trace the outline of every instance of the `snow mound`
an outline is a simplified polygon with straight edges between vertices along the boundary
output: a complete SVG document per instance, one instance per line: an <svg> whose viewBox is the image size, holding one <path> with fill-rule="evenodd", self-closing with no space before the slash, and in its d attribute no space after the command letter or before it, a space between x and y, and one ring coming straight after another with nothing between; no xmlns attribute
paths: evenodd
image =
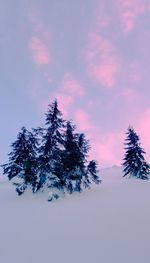
<svg viewBox="0 0 150 263"><path fill-rule="evenodd" d="M14 186L9 182L0 182L0 244L1 251L0 254L0 262L5 263L44 263L49 262L60 263L101 263L150 263L150 252L149 248L150 240L150 180L146 181L122 178L122 169L118 167L113 167L110 169L105 169L101 171L102 184L80 194L75 194L65 197L54 202L46 202L47 193L41 193L33 195L28 191L20 197L17 196Z"/></svg>

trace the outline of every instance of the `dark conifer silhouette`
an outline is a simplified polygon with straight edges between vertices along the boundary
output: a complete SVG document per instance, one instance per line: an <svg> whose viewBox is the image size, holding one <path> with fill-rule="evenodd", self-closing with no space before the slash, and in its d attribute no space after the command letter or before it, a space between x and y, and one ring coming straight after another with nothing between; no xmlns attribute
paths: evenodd
<svg viewBox="0 0 150 263"><path fill-rule="evenodd" d="M97 184L101 182L97 174L98 170L97 169L97 165L95 161L91 161L88 163L87 159L89 150L90 148L89 141L85 139L85 136L82 132L81 134L75 133L75 126L68 120L64 137L64 149L60 153L60 158L56 163L54 173L53 182L51 186L61 189L65 192L66 191L70 194L75 191L80 192L85 188L89 188L92 181Z"/></svg>
<svg viewBox="0 0 150 263"><path fill-rule="evenodd" d="M46 184L49 179L51 174L53 173L54 166L56 161L59 157L59 151L62 146L63 142L62 129L64 128L64 124L65 122L62 118L62 113L59 111L58 106L57 100L56 100L48 106L48 110L46 114L46 126L43 130L43 134L41 142L41 146L39 148L39 156L38 160L39 166L38 177L38 190Z"/></svg>
<svg viewBox="0 0 150 263"><path fill-rule="evenodd" d="M9 157L9 161L8 163L3 165L4 173L5 174L8 176L9 180L10 180L17 175L23 170L29 169L27 167L27 162L34 162L36 157L36 148L37 150L35 143L32 133L28 132L26 128L24 127L23 126L21 130L19 133L15 142L11 144L12 150L8 155ZM27 178L27 181L31 180Z"/></svg>
<svg viewBox="0 0 150 263"><path fill-rule="evenodd" d="M127 137L125 141L125 155L123 165L124 170L123 168L124 177L128 175L130 176L128 177L134 177L142 179L148 179L149 170L149 166L146 162L144 156L145 152L142 147L141 149L140 142L140 140L138 135L136 133L132 127L129 127L127 133Z"/></svg>
<svg viewBox="0 0 150 263"><path fill-rule="evenodd" d="M16 140L12 145L12 151L9 155L9 162L3 166L4 172L11 181L15 177L21 179L21 182L12 182L17 186L16 190L20 196L28 186L30 187L34 193L41 189L48 188L50 192L49 201L59 198L63 194L68 193L70 194L76 191L80 192L85 188L89 188L92 182L98 184L101 182L98 176L97 162L93 160L89 162L88 159L88 155L90 148L89 142L83 133L76 133L76 128L71 121L66 122L62 117L62 113L58 108L57 100L56 100L48 106L48 110L46 114L45 128L38 127L37 129L33 129L30 133L24 126L18 135Z"/></svg>
<svg viewBox="0 0 150 263"><path fill-rule="evenodd" d="M11 144L12 150L9 154L9 161L8 163L3 165L3 173L7 175L9 180L13 179L15 177L21 178L24 186L20 186L22 185L20 183L16 184L17 186L16 191L17 189L18 194L21 194L19 189L24 189L24 191L28 184L29 185L31 186L35 184L36 178L36 174L37 170L36 169L37 165L36 164L37 146L37 142L32 132L30 132L24 127L23 126L21 130L19 133L15 142Z"/></svg>

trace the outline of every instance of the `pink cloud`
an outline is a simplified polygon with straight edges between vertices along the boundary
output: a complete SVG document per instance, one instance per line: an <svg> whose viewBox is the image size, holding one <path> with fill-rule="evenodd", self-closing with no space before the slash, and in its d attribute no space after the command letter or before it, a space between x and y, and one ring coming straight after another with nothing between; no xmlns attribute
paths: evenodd
<svg viewBox="0 0 150 263"><path fill-rule="evenodd" d="M90 157L95 159L99 161L100 166L106 167L112 165L112 164L121 165L123 156L123 140L124 142L123 134L120 132L112 132L104 134L100 134L100 132L99 131L99 136L95 136L95 137L92 141L91 139L92 144L92 147Z"/></svg>
<svg viewBox="0 0 150 263"><path fill-rule="evenodd" d="M85 90L81 83L76 79L73 77L71 73L66 73L61 80L59 85L56 90L56 91L50 93L48 97L42 101L41 102L43 111L44 110L45 110L50 101L57 99L59 106L59 108L63 114L65 118L68 118L72 108L73 103L75 106L76 98L77 100L79 96L83 96L85 94ZM52 83L53 81L54 80L50 77L48 72L46 70L44 73L44 77L47 79L48 83Z"/></svg>
<svg viewBox="0 0 150 263"><path fill-rule="evenodd" d="M136 122L136 124L137 132L139 133L141 140L142 145L145 150L147 154L146 155L146 160L147 158L150 163L150 134L149 136L150 132L150 108L147 109L141 113L141 114Z"/></svg>
<svg viewBox="0 0 150 263"><path fill-rule="evenodd" d="M62 80L59 85L60 88L56 89L58 90L52 94L52 99L57 98L59 105L60 109L66 118L68 118L68 117L72 104L75 103L76 99L78 99L78 97L82 97L85 93L85 90L82 84L81 84L79 80L75 79L71 73L67 73L63 76Z"/></svg>
<svg viewBox="0 0 150 263"><path fill-rule="evenodd" d="M116 8L115 4L117 3L117 7L120 6L120 1L122 0L114 0L116 1L110 0L101 0L103 1L97 0L95 4L94 17L93 23L91 23L92 31L93 32L100 33L100 35L103 31L105 36L105 33L107 33L107 29L112 29L112 27L116 24L114 24L116 16ZM119 33L115 30L117 28L114 28L114 30L109 31L109 34L110 36L118 34Z"/></svg>
<svg viewBox="0 0 150 263"><path fill-rule="evenodd" d="M74 98L70 95L61 93L60 94L56 94L56 97L58 101L60 110L61 110L65 117L69 117L68 116L69 109L73 102L74 102Z"/></svg>
<svg viewBox="0 0 150 263"><path fill-rule="evenodd" d="M70 73L66 73L68 74L65 74L63 79L62 82L62 87L63 91L76 96L83 96L85 93L84 87L80 84L78 80L74 79L72 75Z"/></svg>
<svg viewBox="0 0 150 263"><path fill-rule="evenodd" d="M136 61L134 61L128 65L126 65L126 72L124 68L124 74L125 78L123 80L124 85L123 83L124 88L121 91L120 95L124 97L124 100L129 104L131 104L138 101L136 100L139 99L140 94L139 85L143 79L142 71L140 63ZM137 106L134 104L135 105L134 108Z"/></svg>
<svg viewBox="0 0 150 263"><path fill-rule="evenodd" d="M46 45L40 38L36 37L32 37L29 42L29 45L28 45L32 55L32 57L34 61L37 65L40 65L49 64L51 59L50 58L49 52L47 47Z"/></svg>
<svg viewBox="0 0 150 263"><path fill-rule="evenodd" d="M74 100L72 96L57 92L54 93L49 95L46 99L41 99L38 95L36 99L38 103L38 108L40 112L43 111L41 112L46 112L47 110L48 104L55 100L56 98L58 102L59 111L60 109L61 113L62 111L63 117L67 119L68 118L68 114L70 106L74 103Z"/></svg>
<svg viewBox="0 0 150 263"><path fill-rule="evenodd" d="M29 3L29 6L28 17L30 21L31 26L34 33L34 34L39 36L39 35L44 39L48 41L49 40L50 40L51 35L48 28L47 27L44 23L42 18L41 17L41 16L38 9L37 10L35 4L33 7L32 3Z"/></svg>
<svg viewBox="0 0 150 263"><path fill-rule="evenodd" d="M144 1L138 0L118 0L119 6L119 11L122 25L125 33L131 32L134 28L136 23L136 21L141 15L147 11L149 11L149 5L148 5L142 2Z"/></svg>
<svg viewBox="0 0 150 263"><path fill-rule="evenodd" d="M100 129L91 123L89 114L82 109L78 109L75 113L75 120L77 124L77 128L83 132L89 133L88 134L88 139L90 139L91 151L90 149L89 156L92 160L93 159L97 160L101 168L102 167L107 167L113 165L111 164L121 165L124 154L123 143L124 143L125 135L122 131L111 132L107 132L103 133Z"/></svg>
<svg viewBox="0 0 150 263"><path fill-rule="evenodd" d="M102 85L110 88L114 86L115 84L115 77L118 68L117 61L112 57L113 58L109 58L101 63L101 65L93 66L93 70L91 72L93 76L94 76L96 80L100 81Z"/></svg>
<svg viewBox="0 0 150 263"><path fill-rule="evenodd" d="M109 28L108 27L110 24L110 18L108 17L106 17L102 19L101 20L99 16L98 23L99 27L103 29Z"/></svg>
<svg viewBox="0 0 150 263"><path fill-rule="evenodd" d="M30 22L32 33L32 35L30 39L29 40L28 47L32 57L33 61L38 65L47 65L47 67L44 67L44 70L46 70L48 77L47 75L46 78L49 83L51 76L50 74L48 75L50 62L51 64L52 62L52 53L50 50L51 39L51 35L50 31L44 23L39 12L40 11L36 9L36 6L31 3L29 3L28 6L29 9L28 13L28 17Z"/></svg>
<svg viewBox="0 0 150 263"><path fill-rule="evenodd" d="M97 1L97 4L95 12L96 22L97 23L93 26L96 26L97 30L98 33L101 29L105 29L104 30L110 26L111 22L111 17L108 13L108 8L107 1Z"/></svg>
<svg viewBox="0 0 150 263"><path fill-rule="evenodd" d="M68 116L69 110L71 106L74 102L74 97L72 95L68 94L66 94L58 90L59 91L57 91L50 95L48 99L43 102L45 103L43 103L45 106L48 105L49 101L53 101L53 100L57 99L60 111L63 113L64 118L68 118Z"/></svg>
<svg viewBox="0 0 150 263"><path fill-rule="evenodd" d="M103 37L95 33L91 33L93 34L89 34L89 41L87 49L86 54L87 67L89 75L96 81L100 83L105 87L109 88L113 88L115 85L117 81L117 77L120 69L120 59L115 50L110 40Z"/></svg>
<svg viewBox="0 0 150 263"><path fill-rule="evenodd" d="M84 132L85 131L89 131L92 127L93 129L93 125L90 123L89 119L89 116L87 112L86 112L82 109L78 109L77 111L76 109L75 116L75 120L79 129L80 130Z"/></svg>

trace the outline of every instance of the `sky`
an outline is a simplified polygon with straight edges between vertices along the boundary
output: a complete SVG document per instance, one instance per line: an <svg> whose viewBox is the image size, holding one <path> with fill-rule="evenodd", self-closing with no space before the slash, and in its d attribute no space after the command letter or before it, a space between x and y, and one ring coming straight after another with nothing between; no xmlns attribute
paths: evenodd
<svg viewBox="0 0 150 263"><path fill-rule="evenodd" d="M72 119L76 126L78 132L84 132L90 141L91 147L90 157L98 161L100 167L104 167L121 164L124 153L123 146L126 131L129 125L132 125L140 136L142 146L146 152L145 158L150 162L150 141L149 137L150 131L150 54L149 50L150 44L150 0L41 0L0 0L0 108L1 129L0 144L0 164L8 161L7 155L11 150L10 145L15 139L22 126L26 126L29 129L43 124L48 104L56 98L60 109L67 120Z"/></svg>

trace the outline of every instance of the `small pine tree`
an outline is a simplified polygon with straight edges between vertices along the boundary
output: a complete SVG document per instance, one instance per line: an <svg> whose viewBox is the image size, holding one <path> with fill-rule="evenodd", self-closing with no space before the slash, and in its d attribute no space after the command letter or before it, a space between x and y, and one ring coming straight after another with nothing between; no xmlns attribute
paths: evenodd
<svg viewBox="0 0 150 263"><path fill-rule="evenodd" d="M101 183L101 181L98 176L97 174L98 172L98 166L96 161L94 160L93 160L89 162L87 169L88 172L87 173L89 174L89 178L92 179L90 180L97 184Z"/></svg>
<svg viewBox="0 0 150 263"><path fill-rule="evenodd" d="M10 180L15 177L18 177L22 179L24 186L25 189L27 184L33 186L36 180L36 161L37 147L37 143L36 139L33 134L33 133L29 132L25 127L22 127L21 131L19 133L15 142L11 144L12 150L8 155L9 155L9 162L6 164L2 165L3 169L3 173L7 175L9 180ZM19 193L19 188L16 188L17 192ZM18 184L17 187L20 187L20 184Z"/></svg>
<svg viewBox="0 0 150 263"><path fill-rule="evenodd" d="M145 151L141 148L140 144L140 140L138 135L136 133L132 127L129 127L127 133L127 137L125 143L125 155L123 165L124 170L123 168L124 177L128 175L131 177L134 177L142 179L148 179L149 170L149 166L146 162L144 158Z"/></svg>

